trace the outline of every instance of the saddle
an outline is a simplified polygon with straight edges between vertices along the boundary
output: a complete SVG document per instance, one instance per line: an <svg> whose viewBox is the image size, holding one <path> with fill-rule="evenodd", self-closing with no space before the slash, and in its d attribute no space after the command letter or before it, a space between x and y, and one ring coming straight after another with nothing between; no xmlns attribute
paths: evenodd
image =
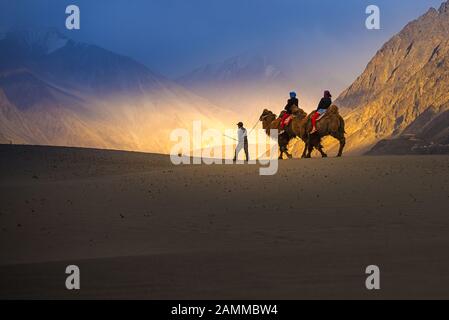
<svg viewBox="0 0 449 320"><path fill-rule="evenodd" d="M283 119L283 126L285 127L289 126L292 121L294 117L294 115L288 115L286 118L287 113L286 111L282 111L279 117L282 121Z"/></svg>
<svg viewBox="0 0 449 320"><path fill-rule="evenodd" d="M331 105L325 112L318 117L316 121L318 122L324 118L330 115L339 114L339 110L337 106L335 105ZM314 111L309 115L309 119L314 115L316 111Z"/></svg>
<svg viewBox="0 0 449 320"><path fill-rule="evenodd" d="M327 115L327 111L326 111L320 115L317 119L317 123L318 122Z"/></svg>

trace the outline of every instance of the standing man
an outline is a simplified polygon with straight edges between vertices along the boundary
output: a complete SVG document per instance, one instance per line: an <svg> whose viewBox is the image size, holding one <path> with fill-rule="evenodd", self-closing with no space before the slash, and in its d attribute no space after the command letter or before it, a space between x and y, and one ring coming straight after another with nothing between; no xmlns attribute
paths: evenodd
<svg viewBox="0 0 449 320"><path fill-rule="evenodd" d="M238 158L238 156L242 149L244 149L247 163L249 160L248 141L247 135L247 131L244 127L244 123L240 122L236 125L238 125L238 144L236 148L235 156L233 161L236 162Z"/></svg>

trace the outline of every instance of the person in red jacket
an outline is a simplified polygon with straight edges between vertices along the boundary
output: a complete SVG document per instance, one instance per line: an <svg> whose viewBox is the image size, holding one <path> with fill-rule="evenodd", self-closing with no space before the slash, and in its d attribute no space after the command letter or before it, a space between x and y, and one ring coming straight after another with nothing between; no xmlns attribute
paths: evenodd
<svg viewBox="0 0 449 320"><path fill-rule="evenodd" d="M318 118L326 112L328 108L332 105L332 96L330 92L331 91L326 90L323 97L320 102L318 107L315 113L311 118L312 122L312 129L311 134L313 134L317 132L316 125Z"/></svg>

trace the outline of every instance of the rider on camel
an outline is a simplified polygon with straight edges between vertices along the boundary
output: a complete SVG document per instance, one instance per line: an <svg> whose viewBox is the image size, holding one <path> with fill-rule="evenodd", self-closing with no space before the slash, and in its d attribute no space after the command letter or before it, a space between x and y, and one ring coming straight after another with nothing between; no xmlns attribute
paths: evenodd
<svg viewBox="0 0 449 320"><path fill-rule="evenodd" d="M311 119L312 123L312 130L310 134L313 134L317 132L316 124L318 119L319 118L325 113L332 104L332 97L331 92L327 90L324 92L324 96L321 100L317 109L317 110Z"/></svg>
<svg viewBox="0 0 449 320"><path fill-rule="evenodd" d="M290 94L290 98L285 108L284 107L285 112L282 117L281 124L281 130L284 130L286 123L285 123L288 118L292 115L292 110L293 106L299 107L299 100L297 99L297 95L295 92L291 92Z"/></svg>

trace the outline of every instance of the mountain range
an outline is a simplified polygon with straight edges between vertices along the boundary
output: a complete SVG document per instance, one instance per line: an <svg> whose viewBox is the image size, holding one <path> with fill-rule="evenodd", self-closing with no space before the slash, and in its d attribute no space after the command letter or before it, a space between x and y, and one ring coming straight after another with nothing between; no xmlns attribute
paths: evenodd
<svg viewBox="0 0 449 320"><path fill-rule="evenodd" d="M94 147L169 153L169 133L176 128L191 128L193 120L201 120L205 128L224 128L225 119L230 118L236 121L232 114L162 76L151 71L145 66L127 57L119 55L96 46L72 41L54 29L36 30L15 30L8 33L4 39L0 40L0 142Z"/></svg>
<svg viewBox="0 0 449 320"><path fill-rule="evenodd" d="M107 148L167 153L171 144L168 137L174 128L191 128L193 120L202 120L205 129L210 128L222 129L230 127L238 120L256 121L261 109L277 106L281 109L294 85L273 62L264 56L240 55L221 62L200 67L175 80L170 80L132 59L93 45L73 41L54 29L36 30L24 30L16 29L0 38L0 143L22 143ZM432 8L393 37L377 52L361 75L335 101L345 118L347 130L347 152L355 154L396 154L449 153L449 2L445 1L438 10Z"/></svg>
<svg viewBox="0 0 449 320"><path fill-rule="evenodd" d="M181 77L177 80L180 84L220 106L223 108L235 111L247 119L257 119L262 109L267 107L271 108L276 107L281 109L285 105L288 98L288 93L292 91L295 87L292 81L269 59L262 55L243 54L238 56L232 57L221 62L200 67Z"/></svg>
<svg viewBox="0 0 449 320"><path fill-rule="evenodd" d="M449 149L449 112L449 2L445 1L438 10L432 8L425 14L409 24L383 46L369 63L364 71L349 88L340 95L336 102L344 111L347 124L348 140L347 150L354 153L383 154L428 153L447 153Z"/></svg>

